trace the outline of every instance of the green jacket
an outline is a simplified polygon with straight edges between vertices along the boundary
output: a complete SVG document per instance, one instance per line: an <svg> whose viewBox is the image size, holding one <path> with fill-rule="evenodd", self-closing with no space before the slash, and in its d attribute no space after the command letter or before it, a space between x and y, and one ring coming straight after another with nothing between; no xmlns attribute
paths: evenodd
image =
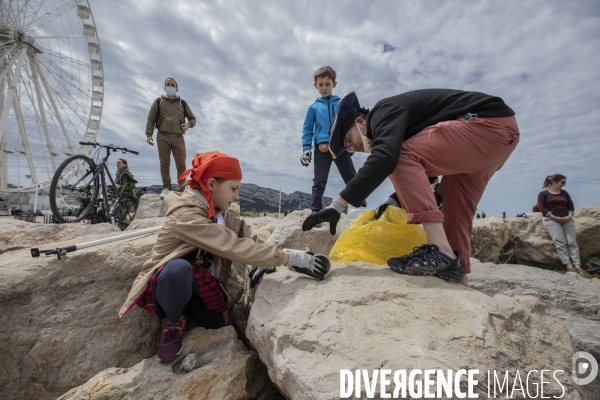
<svg viewBox="0 0 600 400"><path fill-rule="evenodd" d="M180 97L178 96L171 99L164 95L161 98L160 113L158 119L158 133L183 134L185 133L180 126L185 123L184 112ZM146 136L152 136L154 131L157 113L157 101L154 100L150 109L147 120L146 129ZM186 102L189 128L193 128L196 124L196 119L191 110L188 103Z"/></svg>
<svg viewBox="0 0 600 400"><path fill-rule="evenodd" d="M122 186L126 184L126 180L125 175L129 175L132 179L134 176L128 168L124 168L116 171L115 183L122 187ZM124 193L129 193L134 197L136 196L135 189L135 184L133 183L129 183L126 188ZM121 190L119 187L119 191Z"/></svg>

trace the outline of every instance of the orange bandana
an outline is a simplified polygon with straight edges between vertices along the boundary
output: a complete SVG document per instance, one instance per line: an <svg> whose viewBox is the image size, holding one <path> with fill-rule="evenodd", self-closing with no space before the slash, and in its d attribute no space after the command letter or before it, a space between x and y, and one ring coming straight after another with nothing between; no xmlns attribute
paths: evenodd
<svg viewBox="0 0 600 400"><path fill-rule="evenodd" d="M237 159L217 151L196 154L192 161L192 168L188 169L178 178L178 182L185 180L189 173L190 179L187 183L190 187L196 189L200 188L209 205L209 219L215 215L215 210L210 190L207 184L208 178L220 178L228 180L242 180L242 174L241 168Z"/></svg>

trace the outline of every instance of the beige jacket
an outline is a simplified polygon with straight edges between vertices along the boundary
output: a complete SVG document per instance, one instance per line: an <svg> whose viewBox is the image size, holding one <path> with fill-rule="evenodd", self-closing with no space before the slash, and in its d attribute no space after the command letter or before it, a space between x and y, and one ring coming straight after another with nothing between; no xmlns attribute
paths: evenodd
<svg viewBox="0 0 600 400"><path fill-rule="evenodd" d="M185 123L183 106L181 102L181 98L177 96L171 99L164 95L161 97L160 114L158 118L158 133L183 134L185 133L180 126ZM157 108L157 100L154 100L148 115L146 129L146 136L152 136L155 128ZM189 127L192 128L196 125L196 119L190 108L188 103L186 101L186 106L187 110Z"/></svg>
<svg viewBox="0 0 600 400"><path fill-rule="evenodd" d="M231 270L231 261L268 268L282 264L283 251L274 245L262 243L258 237L252 233L251 227L242 219L232 212L226 211L222 213L225 221L225 226L216 223L208 217L208 208L204 200L195 195L189 187L182 193L172 192L164 199L165 213L168 217L157 237L157 241L151 253L150 259L144 263L139 274L135 280L125 302L119 312L120 318L131 310L147 288L148 282L157 268L171 260L179 258L197 248L203 249L211 253L215 256L214 264L219 265L220 269L216 274L223 285L227 284Z"/></svg>

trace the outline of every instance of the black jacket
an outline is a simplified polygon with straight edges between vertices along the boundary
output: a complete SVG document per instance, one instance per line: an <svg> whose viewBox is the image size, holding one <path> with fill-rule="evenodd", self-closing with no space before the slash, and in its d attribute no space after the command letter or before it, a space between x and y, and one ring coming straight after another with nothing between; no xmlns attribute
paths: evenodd
<svg viewBox="0 0 600 400"><path fill-rule="evenodd" d="M476 114L480 117L502 117L515 115L514 111L504 103L501 98L478 92L470 92L448 89L425 89L408 92L381 100L371 109L367 116L367 137L373 140L372 151L363 166L340 194L340 196L357 208L396 168L402 143L425 128L443 121L453 120L460 116L470 113Z"/></svg>

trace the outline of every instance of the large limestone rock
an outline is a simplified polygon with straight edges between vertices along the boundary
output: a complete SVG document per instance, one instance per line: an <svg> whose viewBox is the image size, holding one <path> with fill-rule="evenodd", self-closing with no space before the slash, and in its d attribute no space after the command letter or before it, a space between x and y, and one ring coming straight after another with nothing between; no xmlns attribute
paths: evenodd
<svg viewBox="0 0 600 400"><path fill-rule="evenodd" d="M475 220L473 225L472 250L472 257L484 262L501 262L511 261L521 264L536 266L561 265L560 261L553 242L542 223L542 213L528 213L525 218L502 219L497 217ZM600 255L600 207L590 207L577 208L574 215L576 227L576 236L582 258Z"/></svg>
<svg viewBox="0 0 600 400"><path fill-rule="evenodd" d="M131 231L150 228L155 227L161 226L162 227L167 219L167 217L150 217L152 218L135 219L126 229L127 231Z"/></svg>
<svg viewBox="0 0 600 400"><path fill-rule="evenodd" d="M522 265L497 265L490 263L480 263L475 260L472 264L472 272L469 276L469 286L489 294L522 295L529 295L534 296L546 304L551 311L561 319L571 336L574 348L592 354L600 364L600 286L596 285L600 280L596 279L585 279L579 276L564 275L556 272Z"/></svg>
<svg viewBox="0 0 600 400"><path fill-rule="evenodd" d="M107 236L110 236L116 232L122 232L119 228L108 223L96 224L92 225L83 223L59 224L44 224L27 222L11 219L0 219L0 254L8 251L17 250L34 247L45 248L44 246L52 242L63 241L73 241L76 243L81 243L81 236L97 235L88 238L92 240Z"/></svg>
<svg viewBox="0 0 600 400"><path fill-rule="evenodd" d="M276 225L272 233L265 242L271 243L283 248L289 248L303 250L307 247L316 254L323 254L328 255L344 227L345 218L345 214L342 215L337 225L335 235L331 235L329 231L329 223L323 223L321 228L313 228L311 231L302 232L302 224L311 211L309 210L298 210L289 214Z"/></svg>
<svg viewBox="0 0 600 400"><path fill-rule="evenodd" d="M71 390L60 397L60 400L141 399L191 399L195 400L214 399L241 400L263 398L270 393L267 383L265 367L259 360L255 352L247 350L237 338L233 328L226 327L216 330L207 330L196 328L186 334L182 354L179 359L168 365L160 364L156 357L144 360L130 368L109 368L99 373L84 384ZM199 367L188 372L182 369L181 360L190 353L196 355Z"/></svg>
<svg viewBox="0 0 600 400"><path fill-rule="evenodd" d="M267 231L271 233L275 230L276 227L282 220L270 217L260 217L256 218L244 218L252 227L253 229L258 230L263 230ZM290 214L284 218L295 218Z"/></svg>
<svg viewBox="0 0 600 400"><path fill-rule="evenodd" d="M511 235L509 242L505 248L507 252L512 253L513 261L519 264L538 266L542 266L553 265L557 266L561 264L553 242L542 222L542 217L540 213L529 213L526 218L506 219Z"/></svg>
<svg viewBox="0 0 600 400"><path fill-rule="evenodd" d="M469 286L487 293L500 293L508 295L529 295L534 296L543 302L549 307L585 317L592 320L600 320L600 287L592 284L586 279L580 279L576 276L569 276L556 272L522 265L482 263L473 260L472 265L472 271L468 276L468 282Z"/></svg>
<svg viewBox="0 0 600 400"><path fill-rule="evenodd" d="M141 196L138 207L136 211L136 215L135 219L155 218L164 216L163 201L158 194L146 194Z"/></svg>
<svg viewBox="0 0 600 400"><path fill-rule="evenodd" d="M155 354L160 333L157 317L137 308L121 320L117 314L133 281L155 242L156 234L78 250L69 254L60 261L54 256L31 257L28 249L3 253L0 272L0 399L46 399L55 398L75 386L82 384L99 371L110 367L127 368ZM50 248L73 243L53 242L46 245ZM79 241L88 241L89 237L83 236Z"/></svg>
<svg viewBox="0 0 600 400"><path fill-rule="evenodd" d="M600 255L600 207L593 207L582 207L575 210L574 219L575 217L578 244L583 255L585 256Z"/></svg>
<svg viewBox="0 0 600 400"><path fill-rule="evenodd" d="M366 369L372 374L373 369L407 370L422 369L478 369L481 385L475 389L480 397L487 397L487 371L525 371L545 369L566 371L557 375L566 392L564 399L595 399L600 397L600 387L595 383L582 387L574 385L570 375L572 357L574 353L569 334L559 319L547 311L543 303L531 296L487 295L476 290L430 277L413 277L396 274L387 267L356 263L335 264L330 276L321 282L284 270L266 276L258 288L248 323L247 336L267 367L272 380L289 399L337 399L340 395L340 369ZM561 396L562 390L555 380L545 386L544 396Z"/></svg>
<svg viewBox="0 0 600 400"><path fill-rule="evenodd" d="M471 246L471 257L479 260L483 262L498 262L499 257L510 238L510 229L503 219L499 217L489 217L474 222Z"/></svg>
<svg viewBox="0 0 600 400"><path fill-rule="evenodd" d="M261 217L257 218L243 218L252 228L255 233L265 242L271 235L275 229L277 225L281 222L281 220L269 217ZM289 218L294 218L293 216Z"/></svg>

